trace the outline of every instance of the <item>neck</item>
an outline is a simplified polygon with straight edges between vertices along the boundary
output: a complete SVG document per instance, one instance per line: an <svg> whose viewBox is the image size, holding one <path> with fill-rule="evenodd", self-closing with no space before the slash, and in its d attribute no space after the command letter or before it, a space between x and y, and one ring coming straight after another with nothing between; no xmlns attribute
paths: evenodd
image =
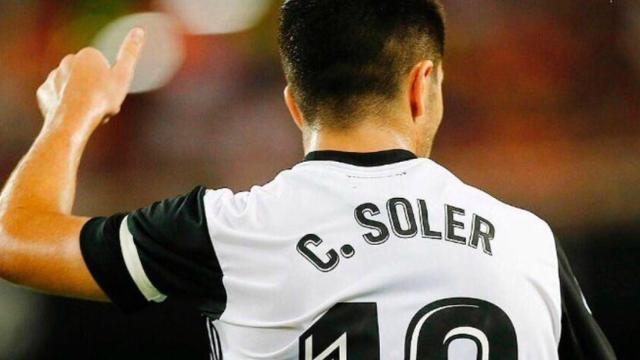
<svg viewBox="0 0 640 360"><path fill-rule="evenodd" d="M319 129L315 130L305 129L304 140L305 154L314 151L327 150L331 150L351 152L372 152L396 149L402 149L417 153L415 147L411 140L406 136L395 130L376 126L361 126L348 129Z"/></svg>

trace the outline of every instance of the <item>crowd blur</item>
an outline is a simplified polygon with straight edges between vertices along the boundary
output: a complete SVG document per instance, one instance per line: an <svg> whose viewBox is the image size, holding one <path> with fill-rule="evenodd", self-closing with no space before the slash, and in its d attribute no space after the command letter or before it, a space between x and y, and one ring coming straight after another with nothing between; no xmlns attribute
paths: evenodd
<svg viewBox="0 0 640 360"><path fill-rule="evenodd" d="M566 249L591 306L621 358L631 352L631 334L640 332L640 265L640 47L640 2L632 0L546 0L500 1L444 0L448 15L448 40L445 62L445 117L432 157L466 181L505 201L530 210L548 220ZM112 0L24 1L0 1L0 183L4 182L37 134L42 123L34 91L64 55L94 44L111 57L126 28L138 23L148 28L149 41L131 94L125 102L122 113L98 129L86 151L80 173L76 210L81 215L106 215L147 205L152 201L189 191L196 184L242 190L268 181L279 171L295 164L303 156L298 131L290 120L282 99L283 80L276 40L279 0L188 0L142 1ZM197 313L184 313L173 303L126 317L108 305L58 299L33 293L0 283L0 358L147 358L206 358L205 332Z"/></svg>

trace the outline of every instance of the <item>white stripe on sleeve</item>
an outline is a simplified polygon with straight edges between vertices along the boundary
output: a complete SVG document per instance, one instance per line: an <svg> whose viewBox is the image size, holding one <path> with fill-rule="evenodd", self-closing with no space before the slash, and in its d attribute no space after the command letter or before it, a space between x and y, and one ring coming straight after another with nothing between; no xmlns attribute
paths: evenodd
<svg viewBox="0 0 640 360"><path fill-rule="evenodd" d="M127 268L137 287L148 301L159 302L163 302L167 296L162 293L153 285L145 272L140 259L133 237L128 228L127 223L128 216L123 219L120 228L119 235L122 254Z"/></svg>

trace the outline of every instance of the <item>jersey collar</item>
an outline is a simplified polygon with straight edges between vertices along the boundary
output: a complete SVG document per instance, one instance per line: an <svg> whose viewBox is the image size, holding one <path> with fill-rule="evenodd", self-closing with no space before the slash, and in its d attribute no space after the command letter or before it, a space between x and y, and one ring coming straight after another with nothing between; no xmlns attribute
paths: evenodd
<svg viewBox="0 0 640 360"><path fill-rule="evenodd" d="M355 152L349 152L330 150L314 151L307 154L304 159L305 162L310 161L335 161L349 164L357 166L369 167L387 165L418 158L415 154L407 150L398 149L363 153Z"/></svg>

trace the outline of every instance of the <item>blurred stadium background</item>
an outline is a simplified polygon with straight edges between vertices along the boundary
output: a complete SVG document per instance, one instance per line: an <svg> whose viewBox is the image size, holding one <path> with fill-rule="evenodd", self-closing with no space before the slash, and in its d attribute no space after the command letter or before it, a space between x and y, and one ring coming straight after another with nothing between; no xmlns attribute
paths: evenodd
<svg viewBox="0 0 640 360"><path fill-rule="evenodd" d="M640 2L634 0L563 0L483 1L445 0L449 16L448 51L446 58L446 115L432 157L467 181L508 202L532 210L549 221L567 251L593 311L622 359L638 358L632 343L640 328ZM35 99L35 90L65 54L93 44L112 56L125 30L135 23L147 27L149 39L133 88L121 114L94 135L82 164L76 210L82 215L105 215L146 205L155 200L184 192L197 184L241 190L270 180L279 170L292 166L303 157L298 134L280 97L284 86L275 37L280 0L166 0L150 1L96 0L41 1L4 0L0 2L0 179L3 183L38 132L41 122ZM206 336L200 315L170 303L132 315L124 315L110 305L54 298L0 283L0 359L104 358L206 359Z"/></svg>

